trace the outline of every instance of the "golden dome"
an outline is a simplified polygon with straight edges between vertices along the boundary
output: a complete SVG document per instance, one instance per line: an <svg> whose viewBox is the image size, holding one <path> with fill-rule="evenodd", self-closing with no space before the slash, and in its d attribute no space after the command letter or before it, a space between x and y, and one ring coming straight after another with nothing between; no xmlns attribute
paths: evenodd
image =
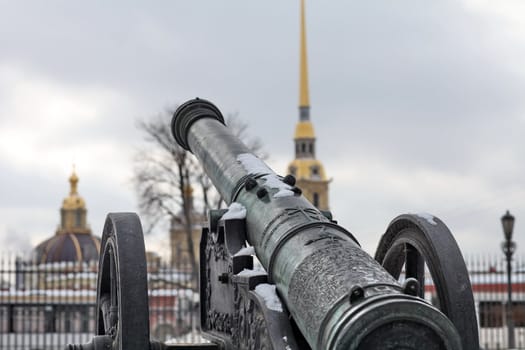
<svg viewBox="0 0 525 350"><path fill-rule="evenodd" d="M70 185L70 195L63 200L62 209L68 210L81 209L85 209L85 202L83 198L78 195L77 188L78 183L79 179L74 170L69 179Z"/></svg>
<svg viewBox="0 0 525 350"><path fill-rule="evenodd" d="M288 167L288 172L293 175L298 179L319 180L326 181L327 179L322 163L318 160L310 158L301 158L293 160Z"/></svg>
<svg viewBox="0 0 525 350"><path fill-rule="evenodd" d="M60 212L61 216L60 224L54 236L46 240L37 246L34 251L37 264L43 264L67 261L78 262L97 261L100 249L100 239L92 235L89 227L86 222L86 215L85 200L78 195L77 188L79 179L74 170L69 179L70 185L70 195L64 199Z"/></svg>
<svg viewBox="0 0 525 350"><path fill-rule="evenodd" d="M301 121L297 123L295 133L294 139L300 139L304 138L309 139L314 139L315 135L313 125L310 121Z"/></svg>

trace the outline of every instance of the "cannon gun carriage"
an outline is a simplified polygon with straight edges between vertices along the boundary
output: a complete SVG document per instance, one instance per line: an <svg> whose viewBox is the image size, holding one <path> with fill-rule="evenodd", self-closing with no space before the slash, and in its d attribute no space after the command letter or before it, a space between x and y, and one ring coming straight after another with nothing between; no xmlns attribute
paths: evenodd
<svg viewBox="0 0 525 350"><path fill-rule="evenodd" d="M292 176L279 177L262 161L251 153L226 127L221 112L210 102L197 98L178 107L172 122L172 131L177 142L196 156L221 195L230 206L230 211L211 211L200 242L200 306L201 328L211 344L169 345L150 341L149 336L146 272L143 237L138 217L133 214L109 214L104 228L97 289L98 333L88 345L69 345L69 349L209 349L361 349L479 349L475 311L468 274L460 252L450 232L438 218L422 215L402 215L392 221L381 239L375 258L364 252L353 235L333 221L329 213L319 211L303 197ZM426 264L437 288L438 305L434 306L423 300ZM255 269L252 253L256 254L264 269Z"/></svg>

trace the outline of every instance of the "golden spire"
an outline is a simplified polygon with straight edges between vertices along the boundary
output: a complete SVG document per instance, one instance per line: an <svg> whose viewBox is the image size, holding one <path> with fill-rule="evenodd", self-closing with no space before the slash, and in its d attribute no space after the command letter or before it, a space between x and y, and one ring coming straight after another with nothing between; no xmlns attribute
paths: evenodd
<svg viewBox="0 0 525 350"><path fill-rule="evenodd" d="M328 185L330 181L327 178L322 163L316 159L316 153L315 144L316 140L313 125L310 119L310 109L307 60L306 33L305 4L305 0L301 0L300 18L300 62L299 111L299 120L297 124L294 137L295 151L295 159L288 165L288 173L296 177L298 184L301 188L305 197L321 210L328 210Z"/></svg>
<svg viewBox="0 0 525 350"><path fill-rule="evenodd" d="M299 107L309 107L309 95L308 76L307 57L306 38L305 11L304 0L301 0L301 29L300 40L301 38L300 47L300 90Z"/></svg>

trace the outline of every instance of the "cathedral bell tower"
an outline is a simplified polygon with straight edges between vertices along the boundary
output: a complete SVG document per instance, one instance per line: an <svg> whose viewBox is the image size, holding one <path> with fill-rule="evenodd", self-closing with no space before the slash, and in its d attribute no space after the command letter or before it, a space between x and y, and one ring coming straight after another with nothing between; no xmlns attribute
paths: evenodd
<svg viewBox="0 0 525 350"><path fill-rule="evenodd" d="M304 0L301 0L300 48L300 71L299 94L299 120L296 126L294 138L295 148L295 159L288 165L288 173L292 174L296 178L298 187L301 188L305 197L320 210L329 210L328 193L328 186L330 181L326 176L324 168L321 162L316 159L316 139L313 125L310 119L310 109L307 60L306 33Z"/></svg>

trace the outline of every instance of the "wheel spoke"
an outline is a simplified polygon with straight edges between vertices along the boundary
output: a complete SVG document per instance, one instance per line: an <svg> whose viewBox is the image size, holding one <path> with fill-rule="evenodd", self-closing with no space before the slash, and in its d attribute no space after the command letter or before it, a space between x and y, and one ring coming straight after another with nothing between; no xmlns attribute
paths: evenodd
<svg viewBox="0 0 525 350"><path fill-rule="evenodd" d="M118 321L118 299L117 292L119 288L118 284L119 280L117 276L115 264L115 260L114 249L110 247L109 251L110 263L110 300L109 317L110 331L113 332L116 330Z"/></svg>
<svg viewBox="0 0 525 350"><path fill-rule="evenodd" d="M417 249L412 245L406 242L405 247L405 270L406 268L405 278L414 278L418 280L419 284L419 288L418 297L424 298L425 272L425 261L423 257Z"/></svg>
<svg viewBox="0 0 525 350"><path fill-rule="evenodd" d="M100 297L100 306L103 322L104 330L104 334L110 334L110 330L112 326L112 324L110 318L110 310L111 306L110 302L110 298L106 294Z"/></svg>

